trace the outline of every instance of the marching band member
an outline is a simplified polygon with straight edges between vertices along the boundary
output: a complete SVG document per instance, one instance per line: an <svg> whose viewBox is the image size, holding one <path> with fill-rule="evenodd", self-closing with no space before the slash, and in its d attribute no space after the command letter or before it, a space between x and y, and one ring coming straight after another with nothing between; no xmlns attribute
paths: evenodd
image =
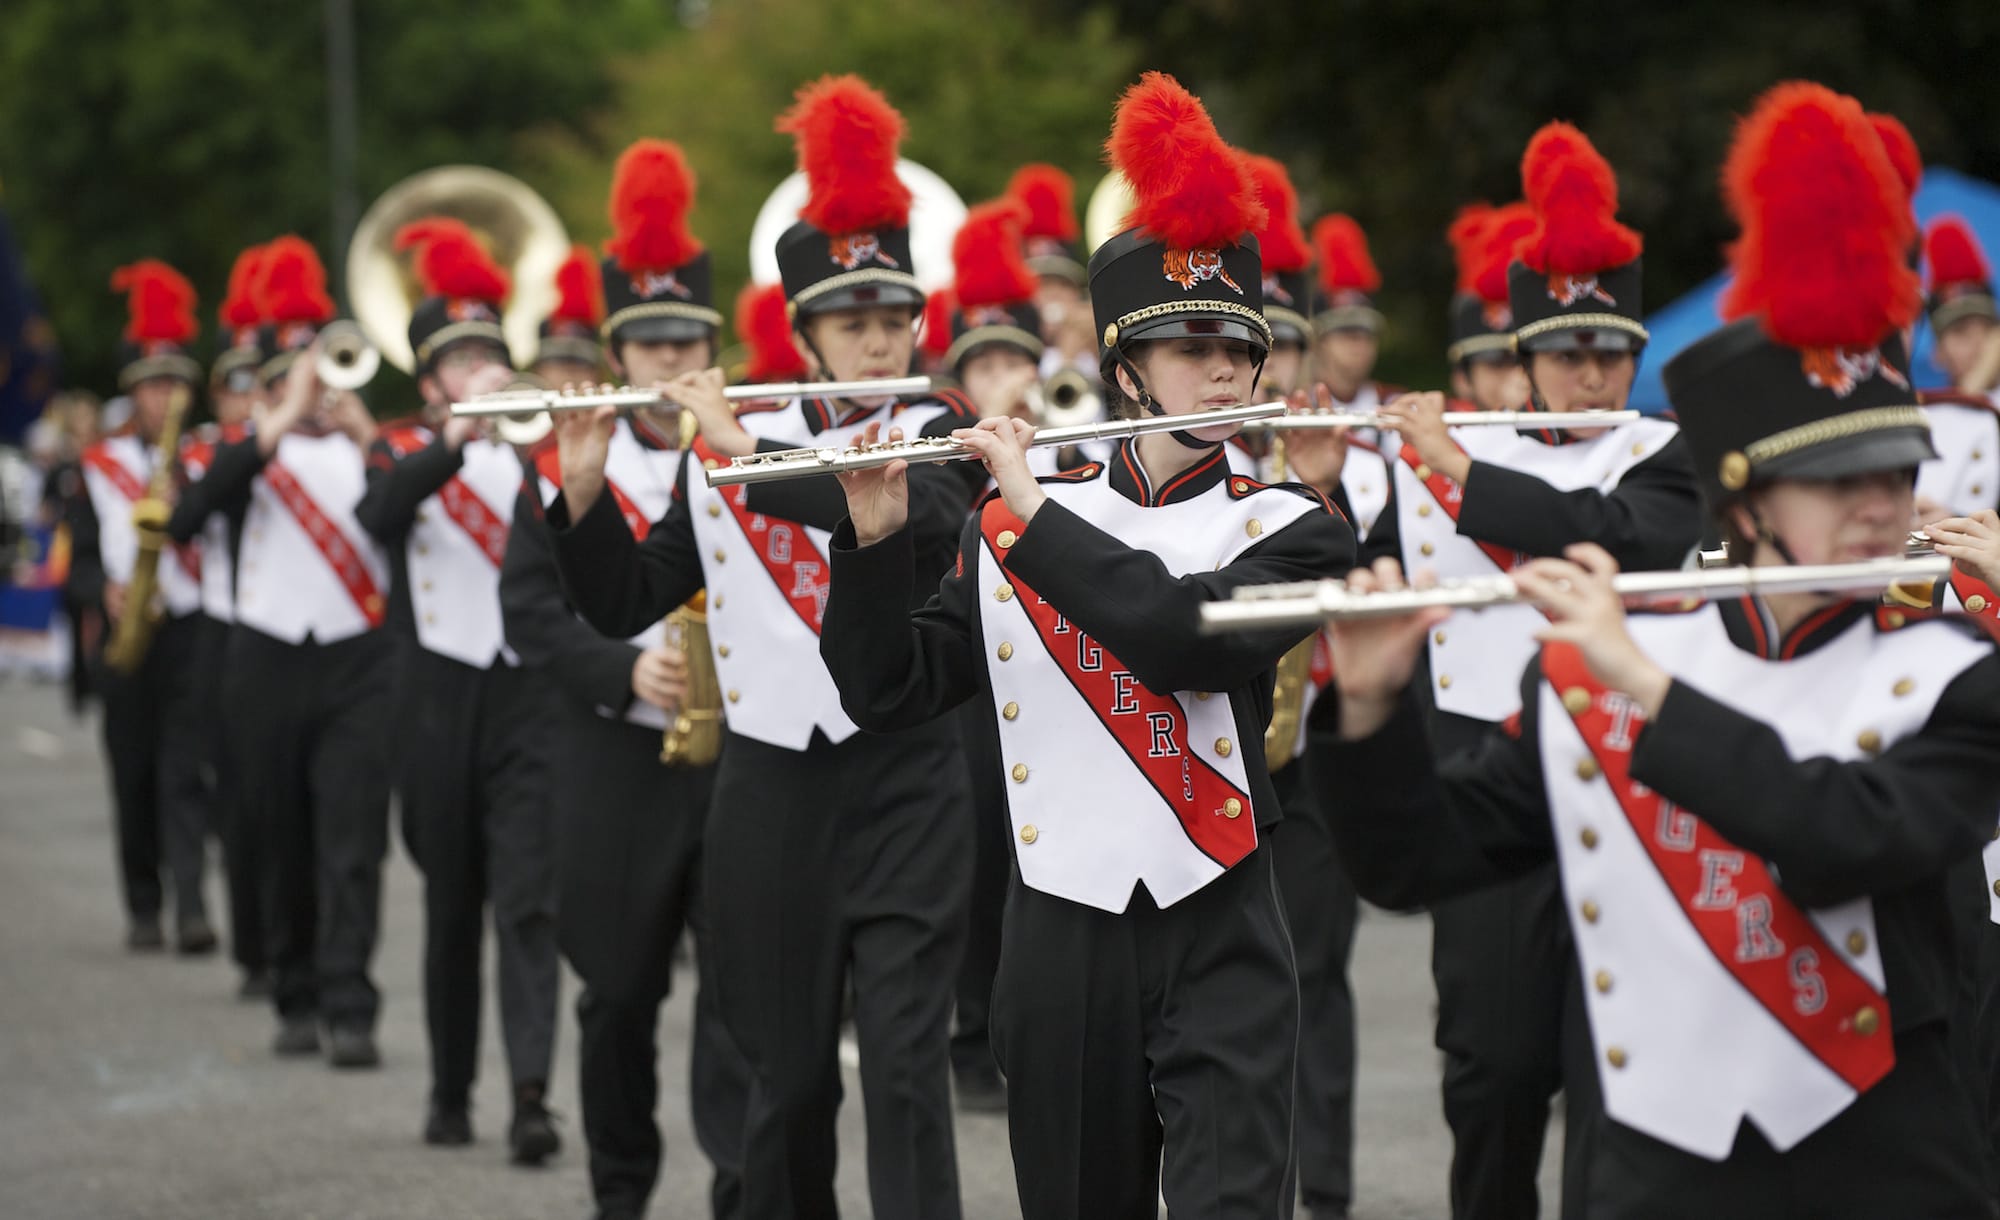
<svg viewBox="0 0 2000 1220"><path fill-rule="evenodd" d="M1494 574L1581 542L1596 542L1626 569L1677 568L1697 541L1701 521L1686 446L1667 421L1643 420L1592 433L1445 427L1442 394L1403 397L1383 407L1400 439L1392 503L1365 542L1364 557L1393 556L1408 573L1429 569L1442 578ZM1557 1037L1569 960L1551 868L1540 868L1499 887L1434 907L1433 972L1439 995L1437 1043L1445 1053L1444 1109L1455 1138L1451 1177L1454 1215L1462 1220L1537 1215L1536 1178L1551 1097L1562 1079ZM1617 182L1609 166L1577 129L1557 122L1536 133L1523 159L1523 183L1539 224L1512 257L1507 283L1514 338L1539 406L1553 412L1624 408L1647 333L1640 319L1640 235L1615 220ZM1533 607L1514 605L1456 614L1427 637L1423 686L1441 751L1464 747L1519 710L1517 678L1543 620ZM1329 767L1323 797L1332 807L1346 789Z"/></svg>
<svg viewBox="0 0 2000 1220"><path fill-rule="evenodd" d="M1268 218L1256 231L1263 269L1264 312L1273 332L1273 347L1263 367L1259 385L1274 399L1309 387L1309 357L1314 344L1313 311L1312 251L1300 222L1298 195L1285 166L1274 158L1245 152L1244 159Z"/></svg>
<svg viewBox="0 0 2000 1220"><path fill-rule="evenodd" d="M2000 505L2000 390L1976 382L1993 374L1982 369L2000 335L2000 321L1987 265L1976 236L1962 219L1949 215L1933 222L1924 235L1924 257L1929 283L1926 314L1935 341L1934 360L1955 388L1947 393L1926 393L1922 399L1940 456L1919 471L1919 526L1946 516L1964 516Z"/></svg>
<svg viewBox="0 0 2000 1220"><path fill-rule="evenodd" d="M1279 1216L1291 1209L1291 1101L1298 1006L1291 951L1261 836L1279 812L1259 751L1274 665L1290 638L1220 641L1195 635L1195 605L1245 582L1306 578L1343 570L1354 551L1351 532L1318 494L1230 475L1215 430L1143 436L1119 446L1111 461L1038 481L1026 461L1027 425L995 418L953 434L979 451L998 486L963 532L958 559L926 606L907 612L929 575L913 532L913 470L899 464L842 476L851 513L832 542L836 572L821 649L850 715L874 732L902 731L969 700L981 706L1003 775L1016 860L994 1003L995 1046L1007 1076L1010 1133L1023 1214L1033 1219L1154 1216L1162 1193L1173 1216ZM1262 210L1245 172L1198 102L1169 77L1151 72L1121 100L1108 149L1138 198L1127 229L1092 255L1091 294L1104 346L1100 365L1136 411L1168 416L1249 400L1270 342L1254 231Z"/></svg>
<svg viewBox="0 0 2000 1220"><path fill-rule="evenodd" d="M1372 379L1383 318L1371 299L1382 283L1359 224L1345 214L1332 214L1315 221L1310 236L1319 284L1318 311L1311 316L1313 339L1311 367L1314 384L1327 386L1327 396L1314 396L1318 404L1335 411L1373 411L1402 392ZM1357 535L1366 541L1383 512L1393 487L1394 436L1373 428L1351 432L1341 479Z"/></svg>
<svg viewBox="0 0 2000 1220"><path fill-rule="evenodd" d="M742 1205L742 1132L748 1088L746 1068L721 1023L706 922L702 854L715 767L662 766L661 732L688 696L686 655L663 629L666 607L618 639L599 634L567 605L542 505L564 496L565 473L558 445L545 442L534 454L535 477L519 499L500 588L509 641L527 664L543 669L562 696L549 712L555 744L553 777L559 941L584 986L577 999L579 1083L593 1195L604 1220L640 1217L659 1179L664 1149L654 1116L658 1097L657 1034L660 1009L671 989L674 950L685 928L699 941L689 1091L695 1135L713 1167L710 1198L716 1217L738 1216ZM624 150L615 169L609 207L614 234L597 279L609 314L596 320L614 373L629 384L660 387L714 363L720 314L712 308L709 256L685 226L696 186L677 145L645 138ZM638 409L615 422L598 478L628 536L639 538L670 510L684 457L678 412L665 405ZM585 350L566 348L582 364Z"/></svg>
<svg viewBox="0 0 2000 1220"><path fill-rule="evenodd" d="M747 284L739 291L734 314L734 331L747 350L742 378L749 382L785 382L802 380L810 375L810 369L795 340L783 283Z"/></svg>
<svg viewBox="0 0 2000 1220"><path fill-rule="evenodd" d="M1081 230L1076 216L1074 179L1059 167L1045 163L1028 163L1018 168L1010 179L1004 196L1017 200L1028 210L1023 230L1027 264L1038 280L1034 301L1045 344L1041 357L1040 377L1044 380L1067 368L1095 378L1097 375L1095 335L1091 332L1091 310L1087 295L1087 274L1078 249Z"/></svg>
<svg viewBox="0 0 2000 1220"><path fill-rule="evenodd" d="M388 640L376 630L386 616L386 560L352 512L365 487L365 452L377 429L357 394L324 388L315 370L317 332L335 316L319 257L302 239L286 235L265 248L259 295L270 356L259 370L266 387L282 383L251 437L218 446L208 473L184 492L171 532L192 532L216 510L240 520L235 617L226 651L222 699L242 713L235 733L246 814L260 823L267 856L262 877L266 944L280 1026L273 1050L288 1057L319 1052L321 1023L328 1029L328 1061L336 1068L374 1067L380 1062L374 1035L380 997L367 973L379 926L382 860L387 846L388 767L386 730L392 692Z"/></svg>
<svg viewBox="0 0 2000 1220"><path fill-rule="evenodd" d="M609 409L558 424L562 491L547 508L566 590L582 614L606 634L627 634L657 620L706 585L710 640L728 722L705 857L710 943L727 1027L748 1060L753 1080L744 1135L744 1213L751 1218L832 1214L834 1119L841 1092L837 1047L843 993L851 977L867 1119L870 1192L876 1217L951 1220L960 1210L949 1098L948 1047L952 983L962 943L971 855L962 762L952 724L937 720L885 738L857 734L817 653L827 590L826 543L845 511L839 487L825 479L710 489L702 468L757 449L842 445L891 421L910 432L945 433L972 414L957 396L904 401L799 399L735 416L724 397L719 368L673 380L670 396L700 421L701 434L668 511L647 532L621 522L602 475L615 420ZM778 259L799 340L823 375L842 380L907 376L923 294L910 271L909 192L893 173L902 119L879 94L855 77L828 77L805 87L778 126L796 137L810 192L801 220L779 238ZM935 466L911 480L927 570L944 570L973 489L965 473Z"/></svg>
<svg viewBox="0 0 2000 1220"><path fill-rule="evenodd" d="M604 314L603 287L597 262L586 247L577 246L556 272L557 304L538 327L539 344L530 371L546 385L557 388L595 383L604 364L597 332Z"/></svg>
<svg viewBox="0 0 2000 1220"><path fill-rule="evenodd" d="M208 796L201 769L204 756L198 705L202 591L199 547L176 541L163 550L156 571L161 617L137 669L122 674L106 662L102 648L91 658L104 704L103 739L112 778L115 834L128 927L127 945L134 950L162 949L163 875L172 881L178 951L189 956L211 953L218 942L208 920L203 885ZM85 496L73 497L67 515L72 547L71 588L80 601L102 603L109 624L154 608L126 603L125 592L140 547L133 509L148 497L160 437L174 394L191 392L202 372L187 349L197 333L194 290L180 273L156 260L145 260L118 270L111 286L128 294L129 319L121 352L120 387L133 397L132 423L88 447L81 456Z"/></svg>
<svg viewBox="0 0 2000 1220"><path fill-rule="evenodd" d="M559 979L547 786L549 765L542 675L524 669L504 638L498 595L499 572L524 469L512 446L482 434L477 420L449 416L450 403L503 388L514 376L500 320L509 278L460 221L433 217L406 225L394 236L396 249L412 251L422 296L407 328L424 409L418 418L383 428L369 450L367 486L353 515L389 556L388 620L394 645L396 692L391 758L405 841L424 878L423 988L432 1078L425 1143L452 1146L471 1143L470 1097L478 1062L483 925L490 904L496 945L497 999L513 1104L507 1144L515 1164L539 1165L561 1147L545 1105L554 1049Z"/></svg>
<svg viewBox="0 0 2000 1220"><path fill-rule="evenodd" d="M1771 594L1628 618L1608 580L1618 565L1602 546L1582 545L1514 571L1515 585L1550 618L1522 682L1521 714L1457 757L1426 747L1418 704L1406 691L1436 612L1333 626L1340 695L1337 758L1347 795L1335 822L1365 895L1398 907L1471 890L1556 861L1582 972L1589 1061L1602 1093L1587 1117L1592 1147L1582 1214L1594 1217L1993 1216L1965 1086L1948 1047L1955 948L1946 873L1992 836L2000 677L1990 641L1961 625L1828 593ZM1758 568L1900 555L1917 467L1935 451L1902 371L1899 332L1920 305L1906 253L1913 230L1859 105L1815 85L1777 87L1741 127L1724 173L1725 193L1742 226L1725 326L1668 363L1665 381L1733 561ZM1401 584L1388 566L1354 576L1360 588Z"/></svg>
<svg viewBox="0 0 2000 1220"><path fill-rule="evenodd" d="M1525 201L1494 208L1474 204L1462 210L1448 232L1457 269L1457 286L1449 316L1450 344L1446 351L1453 395L1479 410L1502 411L1527 409L1530 404L1530 387L1514 344L1512 316L1508 296L1508 273L1514 249L1532 234L1537 223L1534 211Z"/></svg>

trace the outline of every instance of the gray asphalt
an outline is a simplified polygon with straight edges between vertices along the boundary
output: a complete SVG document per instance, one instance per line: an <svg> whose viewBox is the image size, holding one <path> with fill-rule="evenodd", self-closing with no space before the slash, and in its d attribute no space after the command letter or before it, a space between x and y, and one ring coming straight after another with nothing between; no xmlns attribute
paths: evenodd
<svg viewBox="0 0 2000 1220"><path fill-rule="evenodd" d="M276 1061L267 1050L274 1023L267 1008L234 999L236 975L224 956L193 960L127 954L116 887L107 790L94 723L71 722L54 687L0 682L0 1220L264 1220L367 1220L582 1217L590 1215L574 1085L573 979L566 978L554 1105L566 1118L564 1151L548 1169L518 1170L504 1161L505 1078L488 1018L472 1148L445 1151L420 1144L428 1068L419 989L420 908L418 880L398 845L388 866L383 931L374 974L384 994L380 1071L337 1074L316 1061ZM1427 920L1370 914L1361 927L1354 964L1363 1054L1358 1084L1357 1220L1429 1220L1445 1216L1448 1137L1438 1113ZM658 1220L694 1220L705 1215L706 1173L686 1118L687 996L683 988L663 1012L661 1116L669 1156L651 1213ZM958 1142L966 1220L1017 1217L1003 1120L961 1115ZM849 1067L838 1186L843 1215L868 1216L858 1078ZM1545 1213L1554 1214L1557 1132L1543 1175ZM211 910L224 910L219 880L211 883Z"/></svg>

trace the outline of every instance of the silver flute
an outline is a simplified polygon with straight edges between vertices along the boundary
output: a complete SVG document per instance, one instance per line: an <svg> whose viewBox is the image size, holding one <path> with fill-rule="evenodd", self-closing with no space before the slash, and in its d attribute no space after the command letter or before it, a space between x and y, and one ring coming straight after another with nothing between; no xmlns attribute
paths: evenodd
<svg viewBox="0 0 2000 1220"><path fill-rule="evenodd" d="M1568 412L1512 411L1448 411L1441 418L1447 427L1476 426L1508 426L1560 430L1602 427L1635 421L1644 417L1636 409ZM1350 412L1336 411L1317 412L1308 410L1246 425L1246 431L1271 432L1311 431L1347 427L1366 427L1394 430L1398 424L1375 411Z"/></svg>
<svg viewBox="0 0 2000 1220"><path fill-rule="evenodd" d="M731 464L705 471L711 487L779 480L880 467L898 460L920 463L957 461L977 458L977 450L943 435L836 448L802 448L753 454L735 458ZM1061 446L1096 440L1119 439L1150 433L1188 430L1265 419L1283 414L1288 408L1281 400L1170 416L1156 416L1036 430L1031 447Z"/></svg>
<svg viewBox="0 0 2000 1220"><path fill-rule="evenodd" d="M1431 608L1477 609L1525 600L1511 577L1497 575L1445 582L1429 589L1356 592L1334 579L1239 588L1230 600L1205 602L1200 608L1200 629L1204 634L1314 626L1331 622L1403 615ZM1806 592L1864 593L1945 578L1952 561L1939 555L1915 558L1886 558L1843 564L1740 567L1622 573L1612 578L1615 591L1628 603Z"/></svg>
<svg viewBox="0 0 2000 1220"><path fill-rule="evenodd" d="M1908 533L1905 544L1905 557L1913 558L1935 554L1933 540L1926 532L1913 530ZM1731 562L1727 547L1698 551L1697 567L1709 569L1729 566Z"/></svg>
<svg viewBox="0 0 2000 1220"><path fill-rule="evenodd" d="M521 415L539 411L563 411L589 409L604 406L630 407L675 406L662 390L628 386L581 390L509 390L480 395L451 405L452 415L469 417ZM927 392L934 387L930 377L917 376L904 378L732 385L723 389L724 398L732 403L783 401L798 397L884 397Z"/></svg>

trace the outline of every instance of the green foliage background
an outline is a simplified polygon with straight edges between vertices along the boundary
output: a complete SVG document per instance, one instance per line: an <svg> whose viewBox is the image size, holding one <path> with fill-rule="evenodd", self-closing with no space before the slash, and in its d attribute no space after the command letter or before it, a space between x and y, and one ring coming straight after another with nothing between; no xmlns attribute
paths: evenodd
<svg viewBox="0 0 2000 1220"><path fill-rule="evenodd" d="M1713 181L1734 120L1767 85L1797 75L1821 80L1905 119L1930 161L2000 179L2000 95L1988 83L2000 12L1992 0L1855 0L1842 4L1595 0L1102 0L1084 7L1052 0L442 0L354 0L360 81L358 195L362 206L403 176L434 164L468 160L512 172L549 197L582 241L603 237L609 167L627 140L649 134L681 141L702 179L695 229L713 249L724 305L747 272L747 235L757 205L792 164L789 142L770 127L798 84L823 72L858 70L884 89L910 120L905 152L939 172L971 202L997 192L1018 162L1043 158L1070 168L1088 193L1116 92L1143 67L1170 69L1204 96L1228 139L1288 161L1313 213L1347 209L1366 226L1387 280L1385 376L1435 385L1450 272L1441 230L1462 201L1515 197L1518 153L1536 125L1554 116L1580 123L1621 171L1625 219L1647 234L1648 299L1657 306L1712 272L1728 234ZM0 191L63 343L71 382L108 388L122 307L106 288L111 268L146 254L168 258L196 280L210 322L232 257L241 246L292 230L332 249L322 7L219 0L13 0L0 22Z"/></svg>

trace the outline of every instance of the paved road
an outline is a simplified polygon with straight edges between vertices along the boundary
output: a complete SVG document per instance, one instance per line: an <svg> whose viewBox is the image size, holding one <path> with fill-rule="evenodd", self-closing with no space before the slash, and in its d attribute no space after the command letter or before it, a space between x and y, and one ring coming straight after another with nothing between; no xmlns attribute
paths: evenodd
<svg viewBox="0 0 2000 1220"><path fill-rule="evenodd" d="M565 1152L546 1170L519 1170L504 1163L505 1077L490 1030L474 1112L478 1140L470 1149L434 1150L418 1141L428 1080L419 988L420 907L416 876L398 847L388 869L384 933L375 969L385 1002L380 1038L386 1065L378 1072L338 1075L315 1062L277 1061L267 1051L274 1021L266 1008L234 1000L235 975L225 958L131 957L123 948L108 806L94 725L69 722L54 689L12 680L0 686L0 1149L0 1220L263 1220L366 1220L583 1217L589 1214L574 1090L574 1023L564 1019L553 1105L568 1117ZM1443 1173L1448 1145L1436 1102L1436 1056L1429 1043L1428 921L1373 915L1363 922L1355 960L1363 1061L1359 1083L1358 1220L1432 1220L1446 1214ZM657 1220L699 1220L707 1177L685 1117L686 994L677 994L662 1018L662 1116L669 1162L651 1213ZM1016 1217L1004 1123L998 1118L960 1117L958 1139L966 1220ZM867 1217L859 1104L842 1110L839 1191L844 1215ZM1553 1211L1553 1174L1544 1170L1544 1191ZM848 1071L848 1096L858 1098L859 1079ZM217 884L210 907L223 910Z"/></svg>

